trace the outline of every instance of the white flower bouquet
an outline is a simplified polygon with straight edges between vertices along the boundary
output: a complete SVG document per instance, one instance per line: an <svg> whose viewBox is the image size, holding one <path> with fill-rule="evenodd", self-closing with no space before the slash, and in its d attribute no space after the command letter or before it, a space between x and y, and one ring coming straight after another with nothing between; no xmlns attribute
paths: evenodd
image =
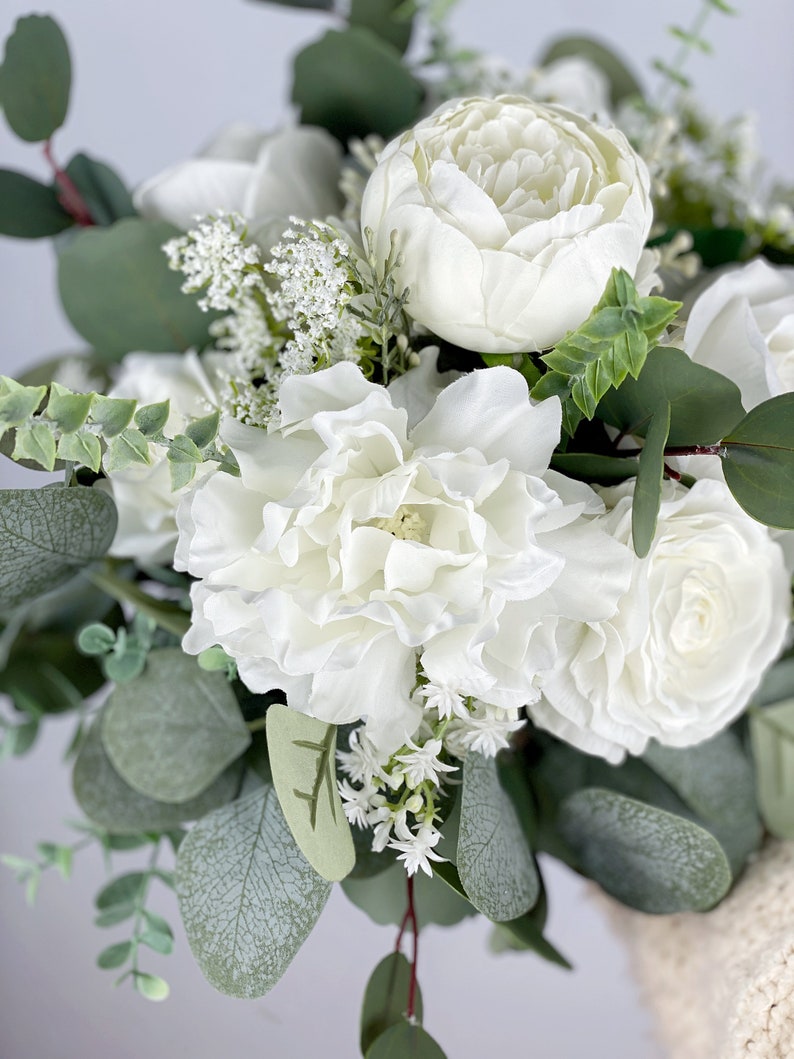
<svg viewBox="0 0 794 1059"><path fill-rule="evenodd" d="M674 66L661 65L670 102L653 101L612 51L580 37L558 42L529 75L451 47L443 2L351 2L331 29L295 57L293 95L301 123L268 135L241 123L226 127L199 155L147 180L131 195L112 168L81 153L61 168L51 141L67 114L72 66L63 32L50 16L21 17L5 44L0 94L7 123L22 140L44 144L52 182L0 169L0 233L55 241L61 306L90 349L0 382L0 447L7 458L60 476L42 488L0 490L0 683L4 756L27 753L49 715L74 712L73 785L85 818L79 839L115 852L147 850L147 865L111 878L97 897L98 924L127 930L97 957L151 1000L169 993L144 954L171 952L173 930L147 899L153 878L174 887L191 951L210 984L232 997L259 998L274 986L316 923L336 882L352 901L400 926L396 949L375 968L364 997L360 1051L371 1059L444 1054L423 1026L416 947L420 924L481 913L495 924L495 944L568 965L544 931L548 903L537 854L557 857L627 906L652 914L709 910L723 899L767 834L794 838L794 660L790 652L794 455L794 192L762 183L740 124L710 127L691 98L681 64L722 0L706 0ZM46 867L68 873L73 846L42 843L37 860L4 856L32 896ZM278 2L333 12L331 0Z"/></svg>

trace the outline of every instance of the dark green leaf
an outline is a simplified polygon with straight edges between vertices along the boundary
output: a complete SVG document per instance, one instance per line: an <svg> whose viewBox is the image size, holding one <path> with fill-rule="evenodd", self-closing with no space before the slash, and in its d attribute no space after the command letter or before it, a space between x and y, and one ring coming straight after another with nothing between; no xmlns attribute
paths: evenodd
<svg viewBox="0 0 794 1059"><path fill-rule="evenodd" d="M124 904L135 904L143 894L147 879L146 873L138 871L125 874L114 879L103 887L95 898L95 906L98 911L104 911L109 908Z"/></svg>
<svg viewBox="0 0 794 1059"><path fill-rule="evenodd" d="M361 1014L360 1041L361 1053L365 1056L371 1044L391 1026L400 1024L404 1020L408 1001L411 967L405 956L400 953L392 953L381 961L373 972L366 987ZM423 1011L421 992L417 986L415 994L414 1015L421 1023Z"/></svg>
<svg viewBox="0 0 794 1059"><path fill-rule="evenodd" d="M101 491L83 487L52 486L34 490L0 490L0 610L9 610L65 583L84 567L106 553L114 537L117 519L115 506L111 498Z"/></svg>
<svg viewBox="0 0 794 1059"><path fill-rule="evenodd" d="M107 228L90 228L80 232L58 258L58 281L62 305L71 323L105 360L114 360L131 351L182 351L193 346L201 347L208 342L208 327L214 317L200 311L193 296L182 293L180 276L170 269L161 247L169 239L178 234L178 230L165 222L126 217Z"/></svg>
<svg viewBox="0 0 794 1059"><path fill-rule="evenodd" d="M692 822L652 806L605 789L584 788L569 796L561 805L558 824L562 836L578 856L581 869L615 898L629 906L645 912L659 914L687 911L704 911L712 907L725 895L732 881L730 866L720 845L711 834Z"/></svg>
<svg viewBox="0 0 794 1059"><path fill-rule="evenodd" d="M192 952L205 976L215 988L228 995L247 998L262 996L275 985L316 923L332 887L313 870L294 842L272 787L262 787L254 793L202 818L181 843L177 859L176 884L182 918Z"/></svg>
<svg viewBox="0 0 794 1059"><path fill-rule="evenodd" d="M94 920L95 925L104 929L109 928L134 917L137 913L137 907L135 903L131 902L125 902L120 904L111 906L105 909L96 916Z"/></svg>
<svg viewBox="0 0 794 1059"><path fill-rule="evenodd" d="M100 724L96 721L88 731L78 754L73 773L73 785L76 798L82 810L94 824L120 834L166 831L183 822L197 819L214 809L228 802L237 794L243 767L238 763L233 764L196 798L183 803L164 803L141 795L126 784L114 769L104 749L100 732Z"/></svg>
<svg viewBox="0 0 794 1059"><path fill-rule="evenodd" d="M114 944L102 951L97 958L97 965L102 969L116 969L121 966L128 960L132 953L133 945L131 941L126 941Z"/></svg>
<svg viewBox="0 0 794 1059"><path fill-rule="evenodd" d="M643 94L640 84L635 75L618 55L609 47L589 37L583 36L566 36L552 43L544 52L537 65L545 66L560 59L571 57L580 57L592 63L604 73L609 81L611 100L613 107L625 99L634 96L642 98Z"/></svg>
<svg viewBox="0 0 794 1059"><path fill-rule="evenodd" d="M645 436L655 411L667 400L672 406L668 442L669 446L710 445L719 441L738 424L744 415L739 389L735 384L715 371L694 363L683 351L670 347L658 346L650 352L638 380L627 378L618 390L609 392L599 404L597 415L608 423L629 434Z"/></svg>
<svg viewBox="0 0 794 1059"><path fill-rule="evenodd" d="M58 24L49 16L30 15L17 21L13 32L6 42L4 61L0 73L0 99L9 125L20 138L29 142L47 141L64 122L68 108L71 83L71 64L67 42Z"/></svg>
<svg viewBox="0 0 794 1059"><path fill-rule="evenodd" d="M353 136L363 137L372 133L388 138L413 123L418 116L423 93L420 85L401 62L398 51L366 29L353 27L345 30L330 30L318 41L311 44L297 55L294 66L293 102L299 106L302 123L324 127L344 143Z"/></svg>
<svg viewBox="0 0 794 1059"><path fill-rule="evenodd" d="M566 453L552 455L551 468L577 480L607 485L616 484L638 474L638 463L636 459L615 457L590 453Z"/></svg>
<svg viewBox="0 0 794 1059"><path fill-rule="evenodd" d="M401 54L405 52L410 42L412 30L412 21L408 13L404 0L351 0L348 16L349 24L369 30L390 44Z"/></svg>
<svg viewBox="0 0 794 1059"><path fill-rule="evenodd" d="M726 482L736 500L749 515L766 524L777 528L794 529L794 393L788 393L770 399L755 407L724 440L726 455L722 465Z"/></svg>
<svg viewBox="0 0 794 1059"><path fill-rule="evenodd" d="M345 816L337 787L335 762L336 728L275 702L268 710L266 717L269 758L275 787L282 810L296 842L313 868L328 881L339 881L349 874L355 863L355 853L350 826Z"/></svg>
<svg viewBox="0 0 794 1059"><path fill-rule="evenodd" d="M664 451L670 427L670 403L666 402L657 408L651 420L639 460L638 472L633 495L632 512L632 539L635 552L641 559L648 554L655 534L657 520L660 507L664 472Z"/></svg>
<svg viewBox="0 0 794 1059"><path fill-rule="evenodd" d="M17 238L34 239L56 235L73 224L73 220L60 204L54 189L21 173L0 168L0 234Z"/></svg>
<svg viewBox="0 0 794 1059"><path fill-rule="evenodd" d="M756 768L758 797L762 817L768 830L779 839L794 839L794 698L750 711L750 729Z"/></svg>
<svg viewBox="0 0 794 1059"><path fill-rule="evenodd" d="M444 1052L421 1026L405 1021L390 1028L373 1042L366 1054L366 1059L446 1059Z"/></svg>
<svg viewBox="0 0 794 1059"><path fill-rule="evenodd" d="M197 797L234 761L242 755L250 742L250 736L231 688L223 673L208 673L179 648L166 648L150 652L145 672L134 680L117 687L109 698L103 714L102 739L113 766L123 780L140 793L157 801L184 802Z"/></svg>
<svg viewBox="0 0 794 1059"><path fill-rule="evenodd" d="M106 227L123 218L136 216L136 211L130 194L117 174L107 165L82 153L78 153L69 162L65 168L65 172L75 185L90 213L92 219L97 226Z"/></svg>

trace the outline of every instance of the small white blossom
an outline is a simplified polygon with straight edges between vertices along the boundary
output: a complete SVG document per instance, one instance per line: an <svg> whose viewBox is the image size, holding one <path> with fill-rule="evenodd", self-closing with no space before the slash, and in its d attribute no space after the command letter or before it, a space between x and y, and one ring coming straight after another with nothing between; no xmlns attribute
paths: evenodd
<svg viewBox="0 0 794 1059"><path fill-rule="evenodd" d="M237 311L243 291L264 286L261 274L256 267L260 265L260 253L257 247L245 244L245 220L236 213L201 219L187 235L170 240L163 248L171 268L183 272L186 278L181 289L186 292L206 290L198 305L204 310Z"/></svg>
<svg viewBox="0 0 794 1059"><path fill-rule="evenodd" d="M460 691L448 685L430 681L419 690L419 694L426 700L426 708L436 710L440 719L445 719L452 716L464 717L468 716L468 709Z"/></svg>
<svg viewBox="0 0 794 1059"><path fill-rule="evenodd" d="M337 750L337 758L340 768L353 782L362 783L369 783L373 776L385 782L389 781L383 767L388 761L388 757L379 752L362 728L357 728L350 734L348 751Z"/></svg>
<svg viewBox="0 0 794 1059"><path fill-rule="evenodd" d="M421 823L416 831L403 840L390 842L388 847L401 853L397 859L403 861L408 875L412 876L421 868L429 877L433 874L430 861L443 862L445 859L433 850L442 837L441 832L428 823Z"/></svg>
<svg viewBox="0 0 794 1059"><path fill-rule="evenodd" d="M429 781L435 785L439 784L441 776L445 773L456 771L456 767L445 764L439 760L438 755L441 751L443 744L441 739L429 739L423 746L418 746L409 738L406 745L410 748L408 753L395 755L395 760L403 766L402 770L408 787L416 789L424 782Z"/></svg>
<svg viewBox="0 0 794 1059"><path fill-rule="evenodd" d="M445 736L445 743L448 751L458 757L465 757L469 751L479 752L487 757L494 757L499 750L508 747L511 734L520 728L524 722L519 719L517 708L502 708L476 701L472 710L465 718L457 718L451 722Z"/></svg>
<svg viewBox="0 0 794 1059"><path fill-rule="evenodd" d="M340 780L338 784L339 793L343 801L343 808L346 817L351 824L363 829L368 826L368 815L371 811L370 799L374 792L373 788L366 786L359 788L355 788L346 780Z"/></svg>

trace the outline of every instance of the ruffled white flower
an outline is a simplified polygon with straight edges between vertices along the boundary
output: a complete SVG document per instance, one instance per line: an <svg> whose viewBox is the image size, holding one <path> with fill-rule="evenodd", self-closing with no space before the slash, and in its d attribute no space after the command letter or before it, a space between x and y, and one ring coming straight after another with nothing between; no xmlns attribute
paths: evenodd
<svg viewBox="0 0 794 1059"><path fill-rule="evenodd" d="M635 559L631 586L611 619L587 623L560 622L557 632L557 658L552 672L543 678L543 697L528 709L536 723L581 749L618 763L626 753L641 754L651 737L668 746L689 747L714 735L737 718L782 648L789 622L790 599L789 580L781 550L764 527L743 513L721 481L701 479L689 491L668 482L664 493L655 537L646 559ZM607 492L615 507L603 520L617 540L631 540L631 483Z"/></svg>
<svg viewBox="0 0 794 1059"><path fill-rule="evenodd" d="M741 267L726 272L701 293L692 306L684 336L684 349L694 361L719 372L731 379L740 387L745 408L749 409L773 396L794 390L794 267L774 267L759 258Z"/></svg>
<svg viewBox="0 0 794 1059"><path fill-rule="evenodd" d="M477 371L451 384L412 431L384 388L367 382L357 367L343 362L313 375L287 378L280 390L281 426L267 432L228 421L220 434L240 463L240 478L217 472L203 479L180 508L177 565L198 579L192 589L192 625L183 646L194 654L218 642L237 663L241 679L254 691L284 688L291 706L333 724L367 719L367 736L385 754L398 750L417 729L424 711L413 697L418 651L427 677L438 685L456 683L466 694L481 693L500 708L519 708L536 696L535 675L554 661L553 625L558 617L597 621L610 616L629 579L628 549L613 542L587 514L602 510L592 489L546 471L560 431L560 404L554 399L533 406L522 375L506 367Z"/></svg>
<svg viewBox="0 0 794 1059"><path fill-rule="evenodd" d="M467 349L499 353L535 351L550 347L585 320L602 293L614 266L635 275L652 220L649 177L644 163L618 129L600 128L576 113L555 105L533 103L519 96L501 96L495 99L469 98L446 104L386 147L367 185L362 202L362 230L373 230L378 259L385 262L396 230L401 263L394 273L399 286L411 290L406 312L431 332Z"/></svg>

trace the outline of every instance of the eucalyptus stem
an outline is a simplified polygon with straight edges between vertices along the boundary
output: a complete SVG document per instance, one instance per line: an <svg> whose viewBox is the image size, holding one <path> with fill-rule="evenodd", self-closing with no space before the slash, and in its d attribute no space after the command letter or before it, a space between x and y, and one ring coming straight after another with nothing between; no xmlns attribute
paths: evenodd
<svg viewBox="0 0 794 1059"><path fill-rule="evenodd" d="M79 226L84 227L94 226L95 222L89 208L77 187L68 175L58 164L54 158L52 151L51 140L47 140L43 147L44 156L52 170L55 184L58 193L57 197L60 204Z"/></svg>
<svg viewBox="0 0 794 1059"><path fill-rule="evenodd" d="M414 876L408 874L406 878L407 894L407 906L400 925L395 946L395 954L401 951L403 937L407 926L411 925L413 938L412 953L406 1016L409 1021L413 1020L415 1013L417 985L418 947L418 934L419 930L415 907L414 892Z"/></svg>

